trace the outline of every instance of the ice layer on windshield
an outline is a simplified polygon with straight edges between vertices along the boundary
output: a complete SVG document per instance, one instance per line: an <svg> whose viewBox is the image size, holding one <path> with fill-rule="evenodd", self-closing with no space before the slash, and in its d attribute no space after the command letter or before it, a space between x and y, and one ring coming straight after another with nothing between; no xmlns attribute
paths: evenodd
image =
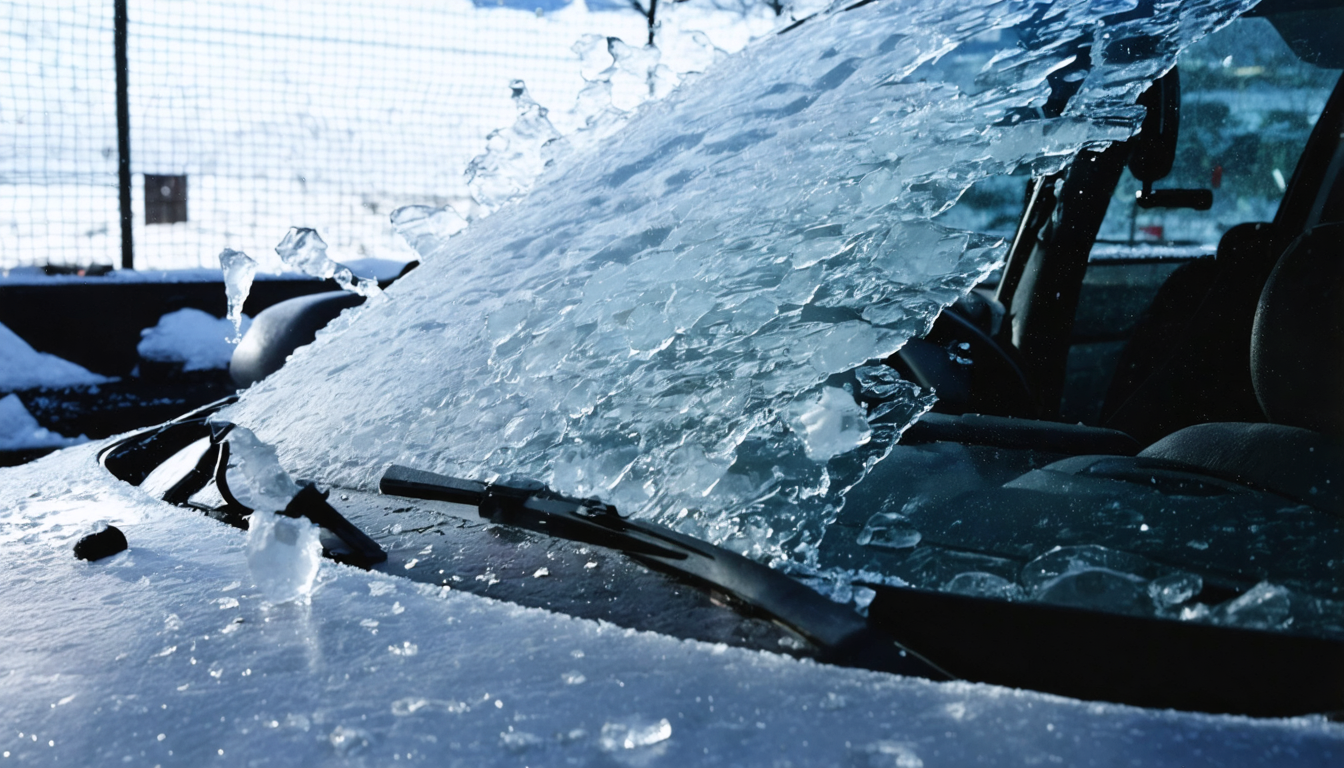
<svg viewBox="0 0 1344 768"><path fill-rule="evenodd" d="M993 269L1005 251L1002 241L940 226L934 219L982 178L1053 172L1081 151L1130 136L1142 111L1131 106L1140 90L1169 67L1178 51L1251 5L1243 0L1158 3L1150 16L1107 22L1137 5L1119 0L961 4L921 0L830 11L720 61L660 101L648 102L617 132L597 144L559 138L545 148L551 163L528 194L449 238L418 227L413 238L424 264L389 290L388 301L342 318L274 375L245 394L229 415L275 446L296 478L370 488L391 462L458 476L526 476L764 557L806 560L846 491L887 451L901 428L929 407L928 393L887 383L886 423L869 425L836 376L891 354ZM1079 88L1059 117L1042 117L1052 72ZM1080 43L1091 44L1091 60L1079 59Z"/></svg>

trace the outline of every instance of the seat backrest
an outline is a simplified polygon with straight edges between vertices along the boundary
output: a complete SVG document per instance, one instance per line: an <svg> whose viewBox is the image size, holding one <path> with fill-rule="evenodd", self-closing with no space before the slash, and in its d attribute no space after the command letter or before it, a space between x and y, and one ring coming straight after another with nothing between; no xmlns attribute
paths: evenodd
<svg viewBox="0 0 1344 768"><path fill-rule="evenodd" d="M1129 433L1145 445L1179 429L1199 423L1263 421L1250 376L1249 339L1260 294L1281 247L1271 224L1242 224L1228 231L1220 242L1214 262L1192 264L1173 274L1139 323L1133 337L1122 354L1103 409L1103 426Z"/></svg>
<svg viewBox="0 0 1344 768"><path fill-rule="evenodd" d="M1250 347L1251 373L1256 396L1265 415L1273 423L1309 429L1344 439L1344 222L1314 226L1289 246L1268 278L1255 315Z"/></svg>

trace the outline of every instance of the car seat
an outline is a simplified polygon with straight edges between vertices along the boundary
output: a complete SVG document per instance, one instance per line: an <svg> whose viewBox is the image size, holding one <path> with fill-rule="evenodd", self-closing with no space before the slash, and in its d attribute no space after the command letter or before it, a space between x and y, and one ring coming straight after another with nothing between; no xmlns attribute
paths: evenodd
<svg viewBox="0 0 1344 768"><path fill-rule="evenodd" d="M1263 421L1265 417L1252 378L1251 348L1247 343L1267 279L1284 250L1296 237L1318 224L1344 220L1344 168L1344 142L1344 83L1336 86L1300 159L1274 222L1241 224L1224 233L1213 261L1195 261L1173 272L1146 311L1121 356L1102 409L1102 425L1128 433L1146 445L1183 428L1201 423Z"/></svg>
<svg viewBox="0 0 1344 768"><path fill-rule="evenodd" d="M1315 226L1296 240L1279 259L1258 300L1249 346L1250 376L1264 423L1220 422L1195 425L1176 431L1140 452L1139 458L1159 459L1278 494L1316 508L1344 514L1344 222Z"/></svg>

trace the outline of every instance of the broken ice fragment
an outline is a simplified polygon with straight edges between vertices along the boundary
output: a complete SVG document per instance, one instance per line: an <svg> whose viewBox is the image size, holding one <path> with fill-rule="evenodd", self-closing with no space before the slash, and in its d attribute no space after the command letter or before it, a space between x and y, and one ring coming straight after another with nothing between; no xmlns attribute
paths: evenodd
<svg viewBox="0 0 1344 768"><path fill-rule="evenodd" d="M1142 580L1129 574L1120 573L1101 568L1086 568L1067 572L1050 580L1041 586L1035 594L1035 599L1048 603L1137 615L1150 613L1146 595L1141 591Z"/></svg>
<svg viewBox="0 0 1344 768"><path fill-rule="evenodd" d="M243 252L225 248L218 256L224 280L227 303L227 317L234 325L236 337L240 338L244 304L251 288L258 265L256 261Z"/></svg>
<svg viewBox="0 0 1344 768"><path fill-rule="evenodd" d="M965 572L954 577L942 587L943 591L970 596L992 598L1006 600L1016 600L1022 598L1022 590L1020 586L1000 576L985 572Z"/></svg>
<svg viewBox="0 0 1344 768"><path fill-rule="evenodd" d="M526 192L546 167L542 151L543 145L561 136L547 118L548 111L532 99L523 80L513 80L510 84L518 118L509 129L496 129L488 135L486 152L471 160L466 171L469 189L474 200L488 212L492 212L502 205Z"/></svg>
<svg viewBox="0 0 1344 768"><path fill-rule="evenodd" d="M818 397L795 405L790 425L802 440L806 454L812 461L823 462L867 443L872 433L860 407L849 393L837 387L824 387Z"/></svg>
<svg viewBox="0 0 1344 768"><path fill-rule="evenodd" d="M862 546L870 546L891 549L904 549L916 546L922 538L922 534L913 525L906 516L900 513L886 513L880 512L871 516L857 538L857 543Z"/></svg>
<svg viewBox="0 0 1344 768"><path fill-rule="evenodd" d="M322 548L317 527L307 519L289 517L258 508L250 516L246 548L249 568L256 585L270 601L275 603L296 602L307 604L320 566Z"/></svg>
<svg viewBox="0 0 1344 768"><path fill-rule="evenodd" d="M1149 595L1157 606L1165 608L1173 607L1186 602L1203 589L1202 579L1198 575L1189 573L1174 573L1155 579L1148 584L1148 591Z"/></svg>
<svg viewBox="0 0 1344 768"><path fill-rule="evenodd" d="M1055 548L1028 563L1022 570L1021 581L1033 599L1044 602L1132 614L1148 614L1152 612L1147 586L1148 577L1156 566L1142 557L1094 545Z"/></svg>
<svg viewBox="0 0 1344 768"><path fill-rule="evenodd" d="M609 722L604 724L601 731L600 744L603 751L614 752L651 746L667 740L671 736L672 728L668 720L664 718L654 722L633 721L629 723Z"/></svg>
<svg viewBox="0 0 1344 768"><path fill-rule="evenodd" d="M397 209L389 217L393 228L422 259L427 258L449 238L467 227L468 223L455 209L447 205L437 208L420 205L412 205Z"/></svg>
<svg viewBox="0 0 1344 768"><path fill-rule="evenodd" d="M1214 619L1220 623L1246 628L1267 629L1281 628L1289 623L1291 614L1291 600L1289 591L1283 587L1274 585L1266 581L1259 583L1242 595L1218 607L1214 612Z"/></svg>
<svg viewBox="0 0 1344 768"><path fill-rule="evenodd" d="M326 256L327 245L314 229L293 226L275 250L285 265L321 279L334 279L342 289L367 297L382 293L375 279L355 278L350 270Z"/></svg>
<svg viewBox="0 0 1344 768"><path fill-rule="evenodd" d="M230 490L239 501L249 508L277 512L285 509L300 489L280 464L274 448L258 439L254 433L244 427L235 427L228 433L229 457L229 469L227 476Z"/></svg>

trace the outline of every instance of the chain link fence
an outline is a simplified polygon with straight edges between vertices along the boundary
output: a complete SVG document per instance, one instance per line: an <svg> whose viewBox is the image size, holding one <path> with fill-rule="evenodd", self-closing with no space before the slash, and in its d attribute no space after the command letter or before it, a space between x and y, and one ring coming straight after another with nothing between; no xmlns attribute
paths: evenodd
<svg viewBox="0 0 1344 768"><path fill-rule="evenodd" d="M410 253L391 231L387 215L402 204L452 204L465 214L471 207L462 170L484 148L486 134L515 120L508 82L519 77L559 124L583 83L573 45L584 34L615 36L639 45L649 37L647 10L629 2L540 0L402 0L398 2L267 0L125 0L130 213L134 266L140 269L216 268L216 255L225 247L256 252L274 247L293 224L318 228L337 258L406 258ZM0 271L21 267L94 270L122 265L116 66L116 9L113 0L43 0L36 2L0 2L3 76L0 80Z"/></svg>

